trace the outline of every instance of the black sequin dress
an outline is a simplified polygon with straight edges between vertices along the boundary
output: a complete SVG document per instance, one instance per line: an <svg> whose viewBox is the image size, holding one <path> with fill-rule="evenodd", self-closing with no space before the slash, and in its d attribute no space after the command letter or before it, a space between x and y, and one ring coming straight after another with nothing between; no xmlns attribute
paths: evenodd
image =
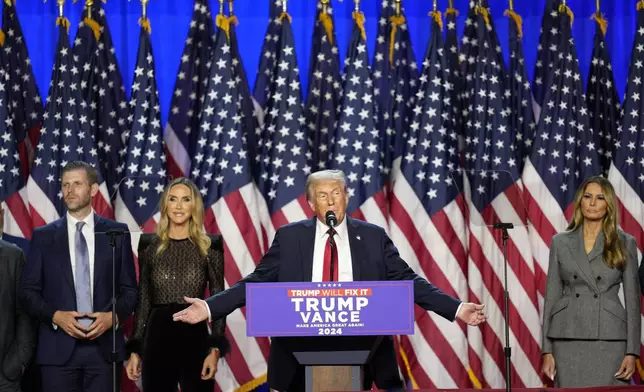
<svg viewBox="0 0 644 392"><path fill-rule="evenodd" d="M139 255L140 275L139 297L134 319L134 329L132 338L128 342L127 347L130 352L138 353L142 359L142 378L144 390L156 392L175 391L180 383L182 392L212 392L213 380L201 381L201 372L204 358L208 355L211 347L219 348L221 357L227 353L229 346L225 336L225 318L212 323L212 333L209 333L207 322L191 325L172 321L172 314L186 307L184 297L204 298L207 287L212 295L224 289L224 265L223 254L210 249L206 258L202 255L196 245L189 240L170 240L168 246L162 253L158 254L159 239L155 238L149 246Z"/></svg>

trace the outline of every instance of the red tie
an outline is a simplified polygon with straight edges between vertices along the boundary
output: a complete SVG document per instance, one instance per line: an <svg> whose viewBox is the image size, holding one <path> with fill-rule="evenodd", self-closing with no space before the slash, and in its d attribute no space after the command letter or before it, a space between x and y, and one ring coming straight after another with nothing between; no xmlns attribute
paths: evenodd
<svg viewBox="0 0 644 392"><path fill-rule="evenodd" d="M323 277L322 281L327 282L329 281L338 281L338 258L337 247L335 242L331 234L335 234L332 228L327 231L329 235L326 243L324 255L323 273ZM333 279L331 280L330 277L331 255L333 251L334 266L334 270Z"/></svg>

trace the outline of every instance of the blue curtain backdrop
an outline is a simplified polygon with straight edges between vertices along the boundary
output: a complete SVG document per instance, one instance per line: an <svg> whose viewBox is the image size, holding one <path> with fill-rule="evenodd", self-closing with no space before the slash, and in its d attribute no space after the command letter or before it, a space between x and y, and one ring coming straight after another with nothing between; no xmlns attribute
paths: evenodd
<svg viewBox="0 0 644 392"><path fill-rule="evenodd" d="M166 120L177 71L193 8L193 0L150 0L148 7L148 16L151 22L153 43L163 123ZM58 10L55 0L48 0L45 4L40 0L17 0L16 5L27 43L37 81L43 101L48 91L57 35L55 20ZM636 23L636 0L601 0L601 9L609 23L607 42L611 55L619 96L623 99ZM128 96L135 64L139 33L138 19L141 13L141 3L137 0L108 0L104 5ZM238 32L242 57L252 89L267 23L269 0L234 0L234 10L240 22ZM288 11L291 15L303 87L302 91L306 91L312 32L317 0L289 0ZM589 18L596 11L595 0L567 0L575 15L573 29L585 87L596 24ZM514 0L515 11L523 17L525 53L528 71L532 80L542 15L545 0ZM431 9L433 0L403 0L416 57L421 65L430 31L430 20L427 14ZM352 22L353 0L332 0L338 42L343 60L350 37ZM380 0L361 0L361 8L365 15L370 57L372 59L376 38ZM502 15L508 6L508 0L488 0L507 61L507 18ZM75 4L68 0L65 6L65 14L72 24L69 35L74 40L83 5L83 0ZM468 0L454 0L454 7L459 10L458 24L459 38L462 33L468 7ZM438 9L443 12L448 6L448 0L438 0ZM211 0L211 9L215 14L219 8L218 1Z"/></svg>

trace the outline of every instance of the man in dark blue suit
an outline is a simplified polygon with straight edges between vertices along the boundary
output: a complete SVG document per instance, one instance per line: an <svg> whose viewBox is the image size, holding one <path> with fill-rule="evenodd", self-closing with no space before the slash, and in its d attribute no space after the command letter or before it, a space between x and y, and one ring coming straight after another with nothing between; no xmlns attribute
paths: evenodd
<svg viewBox="0 0 644 392"><path fill-rule="evenodd" d="M245 284L249 282L288 282L410 280L414 282L415 302L423 308L434 312L451 321L457 318L474 327L486 320L482 305L464 303L448 295L418 275L401 259L397 250L383 228L344 215L349 201L344 173L336 170L327 170L311 174L307 180L306 189L308 202L317 217L283 226L278 230L270 248L254 271L232 287L209 298L205 301L191 298L185 300L193 305L173 315L175 320L194 324L209 318L216 320L245 305ZM298 391L303 389L303 371L280 338L273 338L271 345L268 367L268 381L270 388L280 391ZM386 337L376 351L372 360L371 375L379 389L400 387L393 342L391 337ZM325 215L332 210L338 219L334 229L327 227ZM330 271L331 257L334 247L337 254L333 259L338 261L333 267L334 277Z"/></svg>
<svg viewBox="0 0 644 392"><path fill-rule="evenodd" d="M107 235L101 234L111 229L127 230L127 226L98 216L92 209L92 199L99 191L97 170L85 162L72 162L62 169L62 194L68 211L64 217L34 231L21 281L20 297L26 311L40 322L36 359L41 368L43 392L107 392L112 390L112 342L111 338L112 320L112 249ZM134 310L137 299L137 284L129 235L116 237L116 309L117 320L125 321ZM124 339L122 330L116 329L117 348L116 363L124 360ZM122 366L117 366L119 373Z"/></svg>

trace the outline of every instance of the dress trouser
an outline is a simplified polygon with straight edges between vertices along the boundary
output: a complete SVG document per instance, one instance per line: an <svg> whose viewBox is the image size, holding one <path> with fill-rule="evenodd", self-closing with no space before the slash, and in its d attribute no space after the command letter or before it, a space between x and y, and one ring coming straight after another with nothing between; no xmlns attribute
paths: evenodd
<svg viewBox="0 0 644 392"><path fill-rule="evenodd" d="M153 307L148 321L142 359L142 384L144 391L163 392L176 392L179 384L182 392L213 392L214 380L201 381L201 373L203 362L209 351L208 342L208 330L205 322L193 325L172 321L172 314L187 307L182 304L173 304Z"/></svg>

